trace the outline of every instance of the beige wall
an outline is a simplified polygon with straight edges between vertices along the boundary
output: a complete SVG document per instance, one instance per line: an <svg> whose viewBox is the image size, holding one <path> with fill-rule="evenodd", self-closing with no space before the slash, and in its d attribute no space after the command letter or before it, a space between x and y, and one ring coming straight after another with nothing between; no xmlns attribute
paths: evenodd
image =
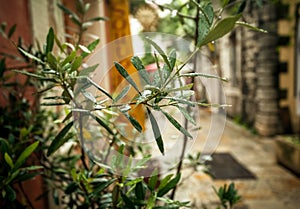
<svg viewBox="0 0 300 209"><path fill-rule="evenodd" d="M287 72L280 73L279 79L279 83L280 89L287 90L287 95L286 99L280 99L280 108L288 107L290 115L290 121L294 132L299 132L299 118L296 114L296 101L294 89L295 82L295 43L296 21L295 14L296 8L296 4L300 2L299 0L282 0L282 3L289 4L289 16L285 19L279 20L278 31L279 36L290 36L290 42L287 46L283 46L279 48L279 62L287 62Z"/></svg>

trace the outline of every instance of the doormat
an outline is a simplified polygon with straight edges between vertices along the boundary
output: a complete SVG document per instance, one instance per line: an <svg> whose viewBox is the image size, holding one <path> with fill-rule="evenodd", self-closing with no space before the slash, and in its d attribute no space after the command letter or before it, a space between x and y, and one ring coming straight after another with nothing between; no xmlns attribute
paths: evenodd
<svg viewBox="0 0 300 209"><path fill-rule="evenodd" d="M211 161L207 161L206 164L208 167L209 172L215 180L216 179L256 179L255 175L250 172L247 168L240 163L229 153L216 153L212 155L212 159Z"/></svg>

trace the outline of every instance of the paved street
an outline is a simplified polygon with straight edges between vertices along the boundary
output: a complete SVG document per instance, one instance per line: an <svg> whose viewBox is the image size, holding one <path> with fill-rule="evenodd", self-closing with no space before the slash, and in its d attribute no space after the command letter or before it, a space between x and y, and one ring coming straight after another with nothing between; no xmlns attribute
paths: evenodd
<svg viewBox="0 0 300 209"><path fill-rule="evenodd" d="M215 209L218 199L213 190L213 186L217 188L227 183L234 182L242 199L235 208L240 209L296 209L300 208L300 178L284 168L278 165L275 158L274 149L275 144L273 138L268 138L260 137L249 132L249 131L227 119L224 132L221 140L216 152L228 152L256 176L256 179L215 180L211 177L202 171L193 172L189 167L183 170L185 180L178 190L176 198L182 200L190 200L194 203L192 208L211 208ZM202 130L198 136L198 140L193 147L191 154L200 150L201 142L210 129L210 115L205 112L201 114L201 119Z"/></svg>

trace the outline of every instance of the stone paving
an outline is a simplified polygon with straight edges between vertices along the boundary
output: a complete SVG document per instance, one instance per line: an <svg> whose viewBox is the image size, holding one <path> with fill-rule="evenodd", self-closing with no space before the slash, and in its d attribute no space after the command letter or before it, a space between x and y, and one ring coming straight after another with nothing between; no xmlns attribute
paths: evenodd
<svg viewBox="0 0 300 209"><path fill-rule="evenodd" d="M242 196L241 201L233 208L240 209L296 209L300 208L300 178L276 163L274 148L275 144L273 138L260 137L249 132L249 131L227 119L224 132L221 140L216 152L228 152L233 155L236 159L255 175L257 179L215 180L203 171L194 171L190 168L183 169L183 179L185 179L177 191L176 195L176 199L192 201L192 208L198 209L205 208L209 209L211 208L216 209L218 201L218 199L214 192L213 187L218 188L226 183L227 184L234 182L240 196ZM209 129L210 117L208 113L201 113L202 129L197 140L200 139L193 147L191 154L200 150L201 138L205 136Z"/></svg>

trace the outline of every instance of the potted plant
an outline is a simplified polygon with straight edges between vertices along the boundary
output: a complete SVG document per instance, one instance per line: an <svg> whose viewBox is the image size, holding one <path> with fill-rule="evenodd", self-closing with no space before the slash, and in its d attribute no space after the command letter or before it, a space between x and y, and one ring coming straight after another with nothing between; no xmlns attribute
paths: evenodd
<svg viewBox="0 0 300 209"><path fill-rule="evenodd" d="M186 123L193 122L192 116L189 111L189 107L208 104L190 100L190 93L193 83L187 83L179 82L178 88L168 88L170 83L186 78L204 77L223 80L217 76L198 73L182 73L183 66L204 46L230 32L241 17L241 13L222 19L216 18L214 9L210 0L202 4L196 1L190 1L197 12L198 27L204 26L197 35L195 49L185 63L177 63L176 51L166 52L151 39L147 39L148 43L155 49L156 53L153 58L158 63L164 63L163 67L157 69L156 73L151 81L140 58L136 56L131 58L131 64L135 67L141 78L147 85L138 87L123 65L114 61L114 67L129 85L125 88L113 95L91 79L88 75L96 69L97 65L87 66L84 62L85 58L94 51L100 40L95 40L86 46L82 45L81 39L87 27L95 21L104 20L102 17L87 19L86 15L89 9L89 4L79 0L76 13L62 5L58 5L79 28L78 38L71 43L61 43L55 34L54 30L50 28L43 48L36 49L17 45L20 54L34 71L16 69L13 71L29 77L28 85L34 85L43 100L42 105L58 107L59 112L37 109L38 114L31 116L28 108L20 109L30 122L24 121L24 129L14 124L9 126L11 133L1 136L1 149L0 164L5 170L0 172L1 206L6 207L34 207L30 200L24 196L27 201L18 201L18 192L17 184L40 175L47 184L45 192L39 195L38 199L45 198L50 194L54 203L59 206L73 208L174 208L187 207L189 203L174 200L176 188L181 178L181 162L175 172L161 177L155 169L147 178L143 176L136 177L128 174L136 173L146 166L150 158L137 147L132 146L123 135L119 122L114 119L113 115L123 115L132 129L138 132L142 132L142 127L136 119L130 114L130 110L137 105L142 105L148 115L156 144L160 152L164 154L164 141L157 121L153 113L158 111L184 136L184 140L188 140L191 136L186 126L179 123L174 116L164 109L169 106L179 109L182 114L186 119ZM93 138L86 123L87 119L92 120L97 126L101 139L106 140L109 145L106 149L100 150L102 162L111 161L110 167L100 164L88 155L81 142ZM143 158L134 166L130 160L137 150L143 154ZM129 88L134 89L136 94L130 100L120 102L128 93ZM87 89L91 87L95 88L100 95L99 97L89 93ZM5 59L1 59L1 73L6 70ZM4 114L1 119L4 125L9 119ZM35 166L31 162L31 155L39 162ZM116 157L108 158L111 151L117 153ZM235 196L236 192L233 185L229 187ZM80 103L75 99L80 94ZM253 28L252 26L239 22L240 24ZM227 5L229 1L224 1L223 7ZM14 29L10 29L8 34L12 33ZM19 108L15 105L9 108ZM237 200L230 202L230 206ZM58 50L54 51L54 45ZM222 203L226 205L228 200ZM120 173L115 172L117 168Z"/></svg>
<svg viewBox="0 0 300 209"><path fill-rule="evenodd" d="M276 137L276 156L277 162L281 164L295 173L299 175L300 175L300 140L299 136L280 136Z"/></svg>

